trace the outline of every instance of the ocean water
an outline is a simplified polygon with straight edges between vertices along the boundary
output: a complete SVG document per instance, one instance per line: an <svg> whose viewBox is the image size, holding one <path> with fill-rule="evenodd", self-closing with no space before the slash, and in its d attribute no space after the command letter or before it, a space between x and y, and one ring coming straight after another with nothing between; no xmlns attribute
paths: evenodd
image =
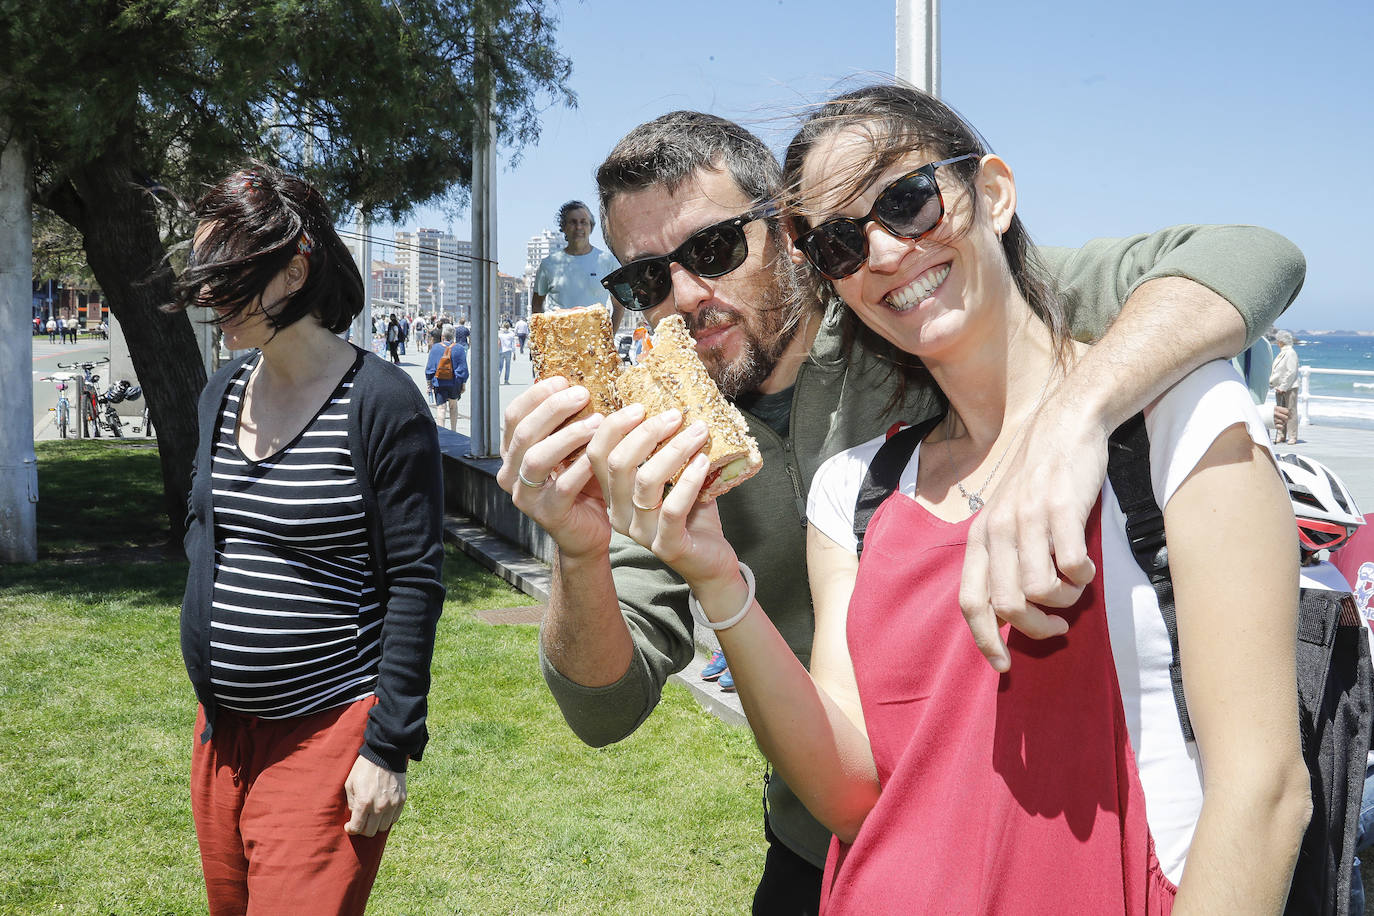
<svg viewBox="0 0 1374 916"><path fill-rule="evenodd" d="M1315 368L1369 371L1369 376L1324 375L1316 372L1310 378L1310 393L1315 397L1309 403L1308 411L1313 423L1374 429L1374 336L1300 333L1295 334L1300 365ZM1360 403L1323 401L1317 395L1362 399Z"/></svg>

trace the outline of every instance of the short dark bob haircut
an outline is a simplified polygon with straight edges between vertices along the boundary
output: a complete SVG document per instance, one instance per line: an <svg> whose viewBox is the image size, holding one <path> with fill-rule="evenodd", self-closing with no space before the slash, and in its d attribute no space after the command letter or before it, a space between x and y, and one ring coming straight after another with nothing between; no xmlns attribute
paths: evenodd
<svg viewBox="0 0 1374 916"><path fill-rule="evenodd" d="M232 321L259 304L268 285L298 255L305 257L309 269L303 286L265 316L274 329L280 330L311 314L333 334L345 331L364 306L364 282L352 255L335 231L331 214L321 194L306 181L265 164L254 163L232 173L213 186L196 205L195 214L200 226L210 229L194 246L186 268L177 280L173 310L199 306L216 308L215 323Z"/></svg>

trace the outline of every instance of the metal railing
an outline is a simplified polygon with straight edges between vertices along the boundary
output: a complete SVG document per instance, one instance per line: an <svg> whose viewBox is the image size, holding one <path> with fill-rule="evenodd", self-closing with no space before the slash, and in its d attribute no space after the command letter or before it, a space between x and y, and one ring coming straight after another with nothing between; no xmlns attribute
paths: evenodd
<svg viewBox="0 0 1374 916"><path fill-rule="evenodd" d="M1309 407L1310 402L1317 401L1334 403L1338 402L1374 405L1374 389L1369 397L1347 397L1331 395L1312 394L1310 390L1311 376L1315 374L1364 377L1374 382L1374 370L1328 369L1303 365L1299 367L1299 383L1298 406L1300 421L1305 424L1311 422Z"/></svg>

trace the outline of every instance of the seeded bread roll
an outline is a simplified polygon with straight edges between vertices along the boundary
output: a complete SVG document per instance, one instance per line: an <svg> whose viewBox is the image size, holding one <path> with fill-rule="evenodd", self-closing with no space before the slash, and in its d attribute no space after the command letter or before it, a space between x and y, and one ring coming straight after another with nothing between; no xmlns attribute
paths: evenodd
<svg viewBox="0 0 1374 916"><path fill-rule="evenodd" d="M533 314L530 319L530 342L535 381L562 375L572 384L585 386L590 394L589 403L567 422L575 422L596 413L608 415L620 407L614 388L621 364L615 349L610 315L602 305Z"/></svg>
<svg viewBox="0 0 1374 916"><path fill-rule="evenodd" d="M623 404L636 403L644 404L648 417L676 406L683 413L683 428L698 419L708 427L708 441L703 450L711 463L700 497L703 502L719 496L756 474L762 465L761 455L742 415L721 393L696 354L695 344L680 315L670 315L661 320L654 331L653 347L638 364L624 370L616 383L616 392ZM675 483L680 476L680 471L672 477Z"/></svg>

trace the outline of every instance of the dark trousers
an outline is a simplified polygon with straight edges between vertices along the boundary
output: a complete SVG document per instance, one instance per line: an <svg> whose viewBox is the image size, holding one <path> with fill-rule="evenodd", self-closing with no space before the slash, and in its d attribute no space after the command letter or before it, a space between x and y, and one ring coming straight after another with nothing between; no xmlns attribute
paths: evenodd
<svg viewBox="0 0 1374 916"><path fill-rule="evenodd" d="M816 916L819 910L823 871L784 845L773 832L765 820L765 835L769 845L765 861L763 874L755 894L752 911L753 916Z"/></svg>

